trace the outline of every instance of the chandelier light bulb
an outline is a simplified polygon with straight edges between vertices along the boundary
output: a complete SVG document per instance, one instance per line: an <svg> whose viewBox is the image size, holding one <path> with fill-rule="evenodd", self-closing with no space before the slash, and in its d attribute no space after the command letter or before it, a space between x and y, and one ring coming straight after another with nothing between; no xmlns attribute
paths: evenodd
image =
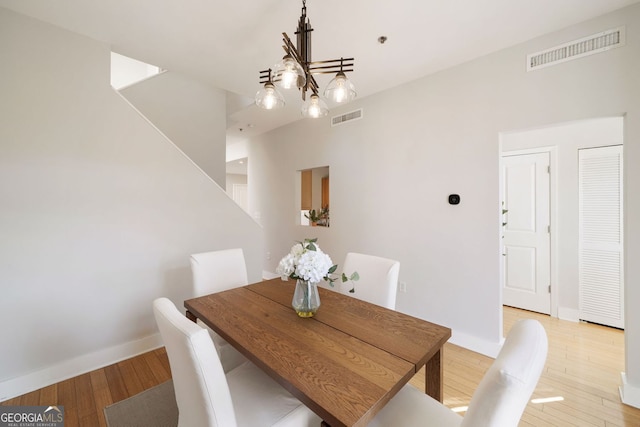
<svg viewBox="0 0 640 427"><path fill-rule="evenodd" d="M301 65L289 55L286 55L281 62L276 65L274 69L275 80L278 85L283 88L286 89L296 88L304 86L306 80L305 73Z"/></svg>
<svg viewBox="0 0 640 427"><path fill-rule="evenodd" d="M282 94L276 90L273 84L269 80L264 86L261 90L257 92L255 99L256 105L263 109L270 110L278 108L283 107L285 103Z"/></svg>
<svg viewBox="0 0 640 427"><path fill-rule="evenodd" d="M346 90L344 86L344 80L339 80L341 81L337 81L337 86L335 91L334 100L339 103L341 103L345 101L346 97Z"/></svg>
<svg viewBox="0 0 640 427"><path fill-rule="evenodd" d="M317 118L326 116L328 113L328 108L325 102L316 94L312 94L309 99L303 104L302 111L302 116L309 118Z"/></svg>
<svg viewBox="0 0 640 427"><path fill-rule="evenodd" d="M285 62L285 68L281 76L281 87L288 89L293 88L297 81L298 76L292 63L293 61L290 59Z"/></svg>
<svg viewBox="0 0 640 427"><path fill-rule="evenodd" d="M342 71L339 71L336 76L329 84L325 90L324 94L327 98L332 100L337 103L343 103L351 101L357 96L354 86Z"/></svg>
<svg viewBox="0 0 640 427"><path fill-rule="evenodd" d="M266 89L267 94L265 95L263 103L264 103L265 109L273 109L277 102L276 99L273 88L268 88L270 89Z"/></svg>

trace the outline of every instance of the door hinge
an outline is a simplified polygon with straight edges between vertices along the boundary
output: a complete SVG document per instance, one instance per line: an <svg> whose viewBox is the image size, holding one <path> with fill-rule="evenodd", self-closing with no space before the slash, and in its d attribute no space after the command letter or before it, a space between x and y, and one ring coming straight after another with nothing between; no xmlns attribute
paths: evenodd
<svg viewBox="0 0 640 427"><path fill-rule="evenodd" d="M548 225L547 230L547 231L549 234L551 230L550 229L550 225Z"/></svg>
<svg viewBox="0 0 640 427"><path fill-rule="evenodd" d="M547 173L551 174L550 173L550 166L548 166L547 169Z"/></svg>
<svg viewBox="0 0 640 427"><path fill-rule="evenodd" d="M551 293L551 285L549 285L548 288L548 293Z"/></svg>

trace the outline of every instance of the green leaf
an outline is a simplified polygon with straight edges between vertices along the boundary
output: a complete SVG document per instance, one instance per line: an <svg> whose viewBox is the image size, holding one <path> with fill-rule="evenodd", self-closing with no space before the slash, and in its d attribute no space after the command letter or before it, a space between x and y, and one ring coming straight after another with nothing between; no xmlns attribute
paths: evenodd
<svg viewBox="0 0 640 427"><path fill-rule="evenodd" d="M348 281L349 280L345 273L342 273L342 274L341 278L343 283Z"/></svg>
<svg viewBox="0 0 640 427"><path fill-rule="evenodd" d="M335 272L337 268L337 264L335 265L334 265L328 270L328 274L331 274Z"/></svg>
<svg viewBox="0 0 640 427"><path fill-rule="evenodd" d="M317 249L313 242L310 242L307 246L307 250L314 251L318 250Z"/></svg>
<svg viewBox="0 0 640 427"><path fill-rule="evenodd" d="M350 280L355 281L359 280L360 276L359 278L359 275L357 271L351 274L353 275L350 276Z"/></svg>
<svg viewBox="0 0 640 427"><path fill-rule="evenodd" d="M355 293L355 288L351 288L353 289L349 290L350 293Z"/></svg>

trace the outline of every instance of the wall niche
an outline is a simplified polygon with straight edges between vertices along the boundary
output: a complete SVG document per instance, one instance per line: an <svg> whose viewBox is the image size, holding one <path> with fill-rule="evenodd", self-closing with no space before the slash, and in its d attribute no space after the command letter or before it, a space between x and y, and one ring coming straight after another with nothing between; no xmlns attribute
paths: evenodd
<svg viewBox="0 0 640 427"><path fill-rule="evenodd" d="M303 170L299 170L298 174L300 186L300 201L299 206L300 220L300 224L306 226L315 226L330 227L330 189L329 166L324 166Z"/></svg>

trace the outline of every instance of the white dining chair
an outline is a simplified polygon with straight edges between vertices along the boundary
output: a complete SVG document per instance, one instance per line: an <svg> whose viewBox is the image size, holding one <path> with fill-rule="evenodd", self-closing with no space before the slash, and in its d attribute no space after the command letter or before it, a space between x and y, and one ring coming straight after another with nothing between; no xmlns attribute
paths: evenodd
<svg viewBox="0 0 640 427"><path fill-rule="evenodd" d="M351 252L346 255L343 267L343 272L349 277L355 270L359 276L358 281L341 284L341 289L343 293L371 303L395 310L400 265L400 261L364 254ZM349 291L354 287L356 292L350 293Z"/></svg>
<svg viewBox="0 0 640 427"><path fill-rule="evenodd" d="M517 427L523 412L537 384L546 360L548 347L547 336L543 327L537 320L525 319L517 322L511 329L498 356L484 376L472 397L465 415L462 417L412 385L405 385L376 416L369 426L374 427L400 426L445 427Z"/></svg>
<svg viewBox="0 0 640 427"><path fill-rule="evenodd" d="M321 419L270 377L252 363L244 363L225 374L213 343L207 331L181 314L173 303L168 298L158 298L153 303L154 315L167 351L179 415L177 427L249 427L264 426L293 427L320 426Z"/></svg>
<svg viewBox="0 0 640 427"><path fill-rule="evenodd" d="M248 279L244 254L242 248L234 248L193 254L190 258L193 277L193 291L196 297L216 292L219 292L248 284Z"/></svg>
<svg viewBox="0 0 640 427"><path fill-rule="evenodd" d="M244 254L241 248L229 249L193 254L190 258L192 273L192 288L193 296L197 297L238 287L248 284L248 280ZM213 340L223 365L225 373L247 361L245 357L219 335L198 320L199 325L208 329Z"/></svg>

